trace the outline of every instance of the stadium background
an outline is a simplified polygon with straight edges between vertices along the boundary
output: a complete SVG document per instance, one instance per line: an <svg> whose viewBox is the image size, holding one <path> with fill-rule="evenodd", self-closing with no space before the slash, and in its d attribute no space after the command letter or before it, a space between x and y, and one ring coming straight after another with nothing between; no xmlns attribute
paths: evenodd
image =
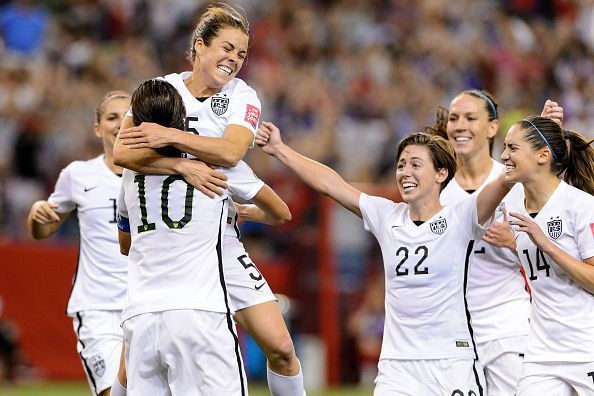
<svg viewBox="0 0 594 396"><path fill-rule="evenodd" d="M499 141L511 123L529 114L538 113L547 97L556 100L565 108L565 125L593 138L594 98L594 3L588 0L421 0L244 0L231 3L243 7L250 22L252 46L240 76L256 89L263 104L262 118L277 123L289 144L305 154L337 169L347 180L359 183L366 192L396 194L392 185L395 145L404 134L431 124L437 105L445 106L461 89L488 88L500 102L501 125ZM23 357L16 374L24 381L82 380L82 371L76 355L70 320L63 313L77 256L77 225L73 218L54 238L34 243L26 231L26 217L32 202L49 196L60 170L72 160L92 158L102 150L92 133L93 109L102 94L113 89L131 90L147 78L189 68L184 55L196 18L209 2L194 0L90 0L0 1L0 293L3 303L0 313L0 326L18 335ZM312 389L359 383L369 384L381 330L382 268L379 252L372 238L363 231L359 220L326 199L317 196L281 166L254 148L248 155L248 164L289 203L294 221L277 228L248 224L242 230L247 248L275 291L282 294L288 321L303 363L306 382ZM247 366L254 383L263 378L262 359L248 339L243 338Z"/></svg>

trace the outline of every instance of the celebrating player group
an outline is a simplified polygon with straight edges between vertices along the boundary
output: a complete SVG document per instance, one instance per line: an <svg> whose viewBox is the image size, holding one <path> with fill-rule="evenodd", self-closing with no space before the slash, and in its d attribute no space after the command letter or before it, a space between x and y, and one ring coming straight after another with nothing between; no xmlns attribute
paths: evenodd
<svg viewBox="0 0 594 396"><path fill-rule="evenodd" d="M242 161L248 149L254 144L286 166L314 190L328 196L362 219L362 226L376 237L382 252L385 277L385 326L374 395L447 396L551 396L594 395L594 148L578 133L563 129L563 108L547 100L540 115L520 119L507 131L500 160L491 157L500 117L497 100L486 90L465 90L452 99L448 109L440 109L434 126L407 135L396 147L395 182L403 201L398 203L357 190L332 169L297 152L283 142L280 131L272 122L260 121L261 105L255 90L237 77L249 49L249 26L244 16L228 5L208 6L192 32L188 56L193 70L144 81L132 94L115 90L102 97L96 109L95 134L102 139L104 154L90 161L76 161L64 168L49 199L33 203L27 223L34 238L49 238L76 209L81 235L80 257L67 310L78 340L77 349L93 395L247 395L247 383L236 331L237 322L254 338L267 357L268 385L273 396L304 396L302 368L274 295L243 245L238 225L249 220L278 226L292 219L284 201ZM238 205L233 196L250 203Z"/></svg>

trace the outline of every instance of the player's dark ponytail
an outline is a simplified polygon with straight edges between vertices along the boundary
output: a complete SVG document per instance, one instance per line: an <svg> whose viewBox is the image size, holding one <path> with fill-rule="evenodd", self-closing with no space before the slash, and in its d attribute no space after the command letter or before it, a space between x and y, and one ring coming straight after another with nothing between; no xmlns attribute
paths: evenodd
<svg viewBox="0 0 594 396"><path fill-rule="evenodd" d="M583 136L573 131L567 130L563 130L564 139L568 142L568 150L564 180L569 184L594 196L594 149L592 146L594 139L589 141L585 140Z"/></svg>

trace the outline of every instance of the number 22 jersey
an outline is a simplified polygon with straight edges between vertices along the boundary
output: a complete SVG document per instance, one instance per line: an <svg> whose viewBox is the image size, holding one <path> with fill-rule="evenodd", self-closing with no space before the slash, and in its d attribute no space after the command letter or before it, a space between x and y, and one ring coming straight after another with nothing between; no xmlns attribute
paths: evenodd
<svg viewBox="0 0 594 396"><path fill-rule="evenodd" d="M409 360L463 358L476 359L476 355L465 294L469 262L473 249L473 241L480 239L484 231L477 221L476 195L450 206L446 206L429 220L418 226L409 217L408 203L398 203L382 198L361 194L360 205L365 228L375 236L380 245L384 264L386 289L384 334L380 359L396 359Z"/></svg>

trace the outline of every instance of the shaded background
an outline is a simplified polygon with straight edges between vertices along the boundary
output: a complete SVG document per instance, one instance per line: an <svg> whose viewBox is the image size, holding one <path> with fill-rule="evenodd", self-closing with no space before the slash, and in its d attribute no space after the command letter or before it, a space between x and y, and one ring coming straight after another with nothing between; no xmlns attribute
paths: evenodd
<svg viewBox="0 0 594 396"><path fill-rule="evenodd" d="M593 138L594 114L594 3L588 0L421 0L246 0L231 3L243 7L250 22L251 47L240 77L256 89L263 104L262 118L277 123L289 144L308 156L332 166L348 181L362 183L364 191L394 194L394 187L372 187L392 184L396 143L407 133L431 124L437 105L446 106L459 91L470 88L489 89L499 101L501 118L500 141L510 124L527 115L539 113L547 97L556 100L565 108L565 125ZM116 89L132 90L145 79L191 68L184 58L191 32L207 2L192 0L90 0L0 1L0 292L5 304L0 316L12 335L18 327L25 364L19 375L46 378L82 378L70 322L63 314L76 261L78 238L75 216L50 240L34 243L26 230L26 217L32 202L49 196L60 170L73 160L89 159L102 151L92 132L94 107L105 92ZM275 290L286 296L287 317L310 385L368 382L373 376L382 326L382 265L378 248L357 218L316 195L281 166L254 148L248 155L248 164L289 203L294 221L277 229L248 223L242 230L247 248ZM244 349L252 377L262 376L262 358L244 337Z"/></svg>

